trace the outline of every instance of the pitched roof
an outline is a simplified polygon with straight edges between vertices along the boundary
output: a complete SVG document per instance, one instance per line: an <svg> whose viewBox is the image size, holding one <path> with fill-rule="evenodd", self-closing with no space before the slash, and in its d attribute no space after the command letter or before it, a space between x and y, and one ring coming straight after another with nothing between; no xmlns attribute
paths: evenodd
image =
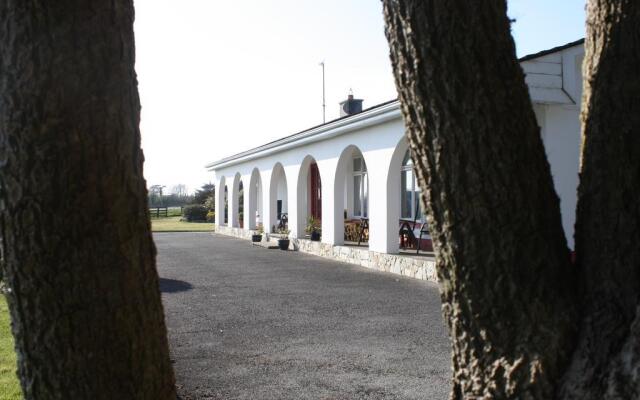
<svg viewBox="0 0 640 400"><path fill-rule="evenodd" d="M259 146L210 163L204 167L210 169L219 164L222 164L237 158L255 153L266 148L274 147L281 142L285 142L298 136L301 136L308 132L321 127L332 124L338 121L344 120L375 109L399 101L396 99L392 99L372 106L363 110L359 113L345 116L332 120L322 124L316 125L290 135L285 136L271 142L266 143ZM559 46L524 56L519 58L519 62L523 62L557 52L575 46L579 45L584 43L584 38Z"/></svg>
<svg viewBox="0 0 640 400"><path fill-rule="evenodd" d="M553 53L567 49L584 43L584 38L577 40L566 44L542 51L524 56L519 59L520 62L526 61L547 55Z"/></svg>
<svg viewBox="0 0 640 400"><path fill-rule="evenodd" d="M213 162L206 165L204 168L211 169L217 165L248 155L259 152L259 151L274 147L278 144L288 142L297 137L302 136L311 131L351 118L358 117L366 113L398 101L396 98L392 100L386 101L365 109L358 113L337 118L322 124L317 125L280 138L275 140L236 154Z"/></svg>

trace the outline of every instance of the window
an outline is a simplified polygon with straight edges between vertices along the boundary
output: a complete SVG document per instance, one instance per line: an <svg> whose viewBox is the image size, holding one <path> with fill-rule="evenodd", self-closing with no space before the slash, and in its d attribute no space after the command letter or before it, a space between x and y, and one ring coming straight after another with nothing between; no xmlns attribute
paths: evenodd
<svg viewBox="0 0 640 400"><path fill-rule="evenodd" d="M420 188L417 183L413 167L413 163L409 152L407 149L401 168L401 218L411 220L424 221L422 209L420 202Z"/></svg>
<svg viewBox="0 0 640 400"><path fill-rule="evenodd" d="M354 201L354 216L368 218L368 182L366 165L364 161L360 156L353 159L353 167Z"/></svg>

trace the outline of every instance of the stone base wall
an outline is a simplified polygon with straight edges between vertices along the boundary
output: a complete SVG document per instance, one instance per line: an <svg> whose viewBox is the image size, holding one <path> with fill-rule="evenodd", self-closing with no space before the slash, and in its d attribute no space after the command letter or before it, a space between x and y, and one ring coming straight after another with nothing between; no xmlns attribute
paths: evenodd
<svg viewBox="0 0 640 400"><path fill-rule="evenodd" d="M371 251L366 248L347 246L339 246L297 238L291 238L291 245L294 250L356 265L372 269L396 274L412 278L437 282L435 266L435 260L430 257L416 257L394 254L387 254ZM225 226L216 226L216 232L221 234L249 240L255 231Z"/></svg>
<svg viewBox="0 0 640 400"><path fill-rule="evenodd" d="M216 232L224 235L231 236L247 240L251 240L251 235L258 232L254 230L248 230L246 229L227 226L220 226L216 225L215 230Z"/></svg>
<svg viewBox="0 0 640 400"><path fill-rule="evenodd" d="M387 272L418 279L437 282L435 266L435 260L430 257L413 257L395 254L388 254L371 251L366 248L332 245L324 243L312 241L305 239L292 239L295 250L356 265L376 270Z"/></svg>

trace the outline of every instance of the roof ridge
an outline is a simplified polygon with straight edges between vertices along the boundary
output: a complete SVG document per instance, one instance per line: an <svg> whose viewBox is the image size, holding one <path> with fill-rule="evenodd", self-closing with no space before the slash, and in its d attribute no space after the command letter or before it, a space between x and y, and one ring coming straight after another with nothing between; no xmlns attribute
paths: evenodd
<svg viewBox="0 0 640 400"><path fill-rule="evenodd" d="M291 138L304 133L348 118L354 117L358 115L375 109L392 103L399 100L396 98L375 105L365 109L358 113L344 116L332 120L325 123L319 124L269 142L235 154L210 163L204 167L208 169L211 168L215 165L227 162L244 155L250 154L257 150ZM520 62L527 61L533 59L549 54L557 52L574 46L584 43L584 38L535 53L523 56L517 60Z"/></svg>

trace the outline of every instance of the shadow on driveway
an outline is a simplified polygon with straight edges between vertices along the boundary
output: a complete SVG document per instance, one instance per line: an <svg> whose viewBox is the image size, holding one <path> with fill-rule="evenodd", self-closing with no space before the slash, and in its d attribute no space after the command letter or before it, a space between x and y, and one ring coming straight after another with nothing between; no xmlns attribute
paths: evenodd
<svg viewBox="0 0 640 400"><path fill-rule="evenodd" d="M192 289L194 287L189 283L184 281L164 278L160 278L159 283L160 291L163 293L173 293L187 291Z"/></svg>

